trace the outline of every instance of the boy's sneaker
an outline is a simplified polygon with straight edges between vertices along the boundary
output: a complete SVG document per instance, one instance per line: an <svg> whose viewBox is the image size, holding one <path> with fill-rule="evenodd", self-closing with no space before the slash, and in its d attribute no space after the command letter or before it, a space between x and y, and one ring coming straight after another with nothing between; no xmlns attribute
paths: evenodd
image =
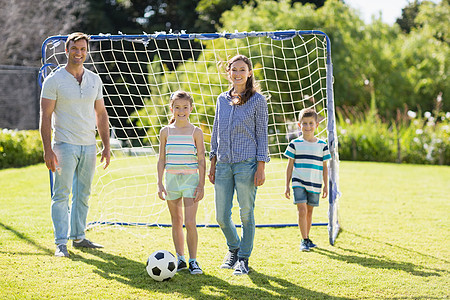
<svg viewBox="0 0 450 300"><path fill-rule="evenodd" d="M189 270L190 274L194 275L199 274L203 274L203 272L198 263L196 260L189 262Z"/></svg>
<svg viewBox="0 0 450 300"><path fill-rule="evenodd" d="M187 265L185 261L180 259L178 262L177 271L177 272L181 270L187 269Z"/></svg>
<svg viewBox="0 0 450 300"><path fill-rule="evenodd" d="M306 239L307 243L308 243L308 247L311 248L316 248L317 246L317 245L313 243L311 239L307 238L309 239Z"/></svg>
<svg viewBox="0 0 450 300"><path fill-rule="evenodd" d="M233 250L228 252L224 259L223 263L220 267L220 268L225 269L233 269L235 266L238 260L238 256L237 256L239 249L240 248Z"/></svg>
<svg viewBox="0 0 450 300"><path fill-rule="evenodd" d="M301 242L300 247L300 251L310 251L309 243L308 243L307 239L303 239Z"/></svg>
<svg viewBox="0 0 450 300"><path fill-rule="evenodd" d="M239 258L238 262L233 273L233 275L245 275L249 273L248 260L249 259L243 258Z"/></svg>
<svg viewBox="0 0 450 300"><path fill-rule="evenodd" d="M67 247L65 244L60 244L56 246L55 256L60 257L68 257L70 256L68 252Z"/></svg>

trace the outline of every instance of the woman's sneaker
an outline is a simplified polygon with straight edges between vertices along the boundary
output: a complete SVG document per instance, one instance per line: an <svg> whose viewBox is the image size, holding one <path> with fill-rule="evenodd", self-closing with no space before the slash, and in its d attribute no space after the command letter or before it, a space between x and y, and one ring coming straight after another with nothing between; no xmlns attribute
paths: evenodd
<svg viewBox="0 0 450 300"><path fill-rule="evenodd" d="M243 258L239 258L239 259L235 268L235 270L233 273L233 275L245 275L249 273L248 260L249 259Z"/></svg>
<svg viewBox="0 0 450 300"><path fill-rule="evenodd" d="M177 272L181 270L187 269L187 265L185 261L180 259L178 262L177 271Z"/></svg>
<svg viewBox="0 0 450 300"><path fill-rule="evenodd" d="M196 260L189 262L189 270L190 274L194 275L199 274L203 274L203 272L198 263Z"/></svg>
<svg viewBox="0 0 450 300"><path fill-rule="evenodd" d="M225 269L233 269L235 266L238 260L238 255L239 248L228 252L224 259L223 263L220 267L220 268Z"/></svg>

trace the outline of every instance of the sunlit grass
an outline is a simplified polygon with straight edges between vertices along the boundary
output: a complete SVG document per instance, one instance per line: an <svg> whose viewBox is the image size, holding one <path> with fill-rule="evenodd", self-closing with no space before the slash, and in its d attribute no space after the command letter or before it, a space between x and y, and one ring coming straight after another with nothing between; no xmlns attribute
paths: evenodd
<svg viewBox="0 0 450 300"><path fill-rule="evenodd" d="M328 244L328 234L325 227L313 227L311 237L320 247L309 253L299 253L299 228L257 228L254 248L250 261L251 272L249 276L237 277L231 275L231 271L217 268L227 250L223 235L218 228L199 228L199 242L198 259L206 274L193 277L186 272L179 273L170 281L161 283L153 281L145 272L145 263L149 254L158 249L173 251L170 228L128 228L124 230L108 227L88 231L88 237L105 245L100 251L75 249L69 244L70 260L53 257L54 248L50 210L48 175L44 165L0 171L0 298L7 299L273 299L440 299L449 297L449 213L450 167L342 162L340 176L342 196L340 204L340 219L343 230L334 247ZM315 221L326 217L326 203L322 202L323 212L315 212ZM294 214L287 222L295 222L295 206L286 201L287 208ZM257 214L257 222L264 220L264 216Z"/></svg>

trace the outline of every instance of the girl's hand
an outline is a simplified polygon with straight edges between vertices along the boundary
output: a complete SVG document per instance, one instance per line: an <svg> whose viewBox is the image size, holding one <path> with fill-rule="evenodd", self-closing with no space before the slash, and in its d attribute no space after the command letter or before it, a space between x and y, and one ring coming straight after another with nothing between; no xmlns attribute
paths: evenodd
<svg viewBox="0 0 450 300"><path fill-rule="evenodd" d="M197 186L194 193L194 203L197 202L198 202L203 199L204 195L204 187L202 186Z"/></svg>
<svg viewBox="0 0 450 300"><path fill-rule="evenodd" d="M167 192L164 186L162 185L158 185L158 195L160 199L164 201L167 195Z"/></svg>

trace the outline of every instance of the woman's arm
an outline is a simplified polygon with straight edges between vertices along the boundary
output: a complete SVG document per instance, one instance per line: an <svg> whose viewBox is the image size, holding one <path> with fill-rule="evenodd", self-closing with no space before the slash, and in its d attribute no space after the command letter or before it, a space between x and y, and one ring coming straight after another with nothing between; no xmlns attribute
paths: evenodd
<svg viewBox="0 0 450 300"><path fill-rule="evenodd" d="M256 94L261 98L255 100L258 101L255 114L255 134L257 146L257 155L256 160L262 162L269 162L270 160L268 148L268 108L266 99L260 94Z"/></svg>

